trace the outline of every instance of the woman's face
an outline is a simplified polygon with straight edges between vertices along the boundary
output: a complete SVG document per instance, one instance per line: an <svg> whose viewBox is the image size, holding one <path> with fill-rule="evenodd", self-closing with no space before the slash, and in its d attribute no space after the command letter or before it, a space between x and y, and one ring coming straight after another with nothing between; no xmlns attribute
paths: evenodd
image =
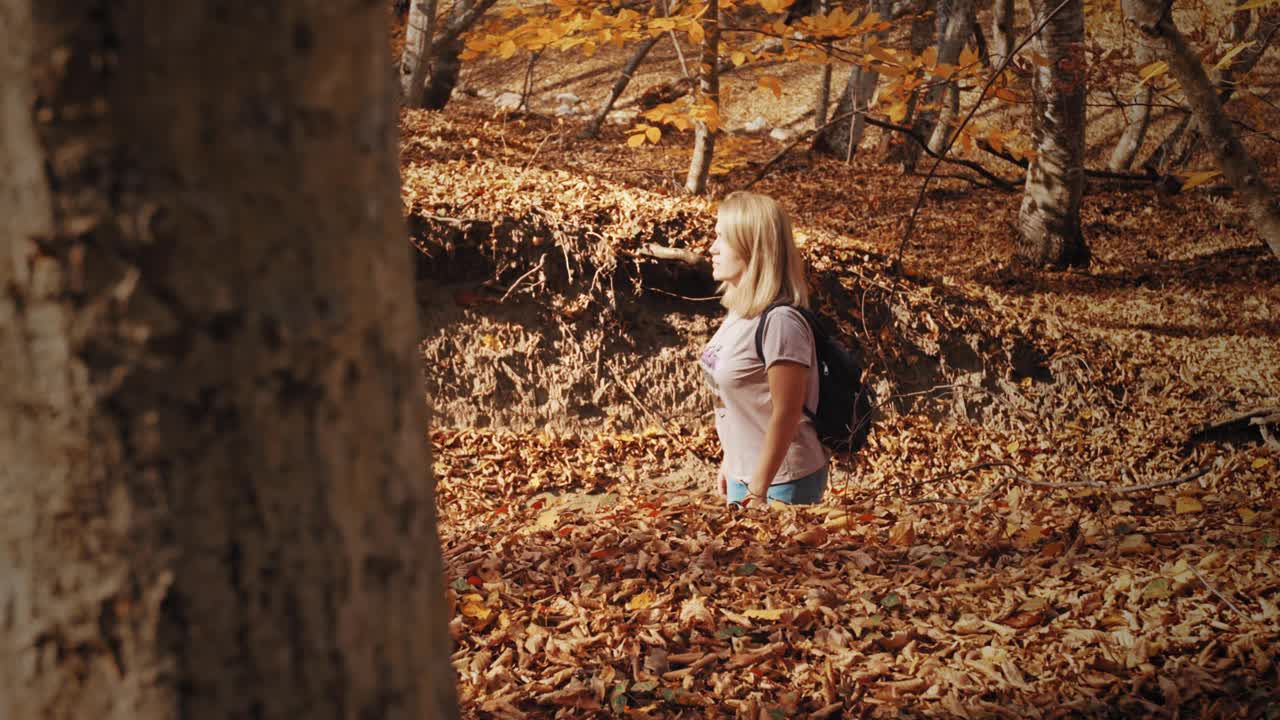
<svg viewBox="0 0 1280 720"><path fill-rule="evenodd" d="M746 268L747 259L738 253L725 239L726 231L726 224L724 218L720 217L717 221L716 228L716 237L710 249L712 263L713 279L732 285L736 285Z"/></svg>

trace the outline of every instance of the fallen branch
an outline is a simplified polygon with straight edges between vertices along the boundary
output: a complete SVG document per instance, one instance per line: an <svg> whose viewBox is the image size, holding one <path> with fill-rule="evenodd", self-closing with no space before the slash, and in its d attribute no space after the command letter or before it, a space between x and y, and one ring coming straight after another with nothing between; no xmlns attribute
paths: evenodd
<svg viewBox="0 0 1280 720"><path fill-rule="evenodd" d="M1247 619L1247 617L1232 601L1222 594L1211 584L1200 573L1191 563L1187 563L1187 565L1204 586L1214 595L1220 599L1237 614L1238 617Z"/></svg>
<svg viewBox="0 0 1280 720"><path fill-rule="evenodd" d="M709 267L710 263L705 256L685 248L679 248L664 246L653 243L647 243L638 250L636 254L645 257L650 257L661 260L678 261L696 268Z"/></svg>
<svg viewBox="0 0 1280 720"><path fill-rule="evenodd" d="M1032 480L1020 475L1013 477L1017 481L1030 486L1051 489L1078 489L1082 488L1106 490L1114 494L1125 494L1177 485L1192 481L1206 474L1210 468L1206 466L1178 477L1144 484L1116 487L1104 482L1087 481L1056 483Z"/></svg>
<svg viewBox="0 0 1280 720"><path fill-rule="evenodd" d="M785 650L787 644L783 642L777 642L760 648L756 650L746 652L736 655L725 664L725 669L730 670L752 666L779 654Z"/></svg>
<svg viewBox="0 0 1280 720"><path fill-rule="evenodd" d="M876 119L859 110L855 110L836 116L821 126L800 134L765 163L745 185L742 189L748 189L761 179L779 161L798 145L828 128L853 116L862 113L866 122L871 125L901 133L917 143L923 151L935 158L973 170L996 186L1006 190L1015 190L1019 181L1007 179L994 174L978 163L969 160L943 157L928 148L928 142L911 128ZM962 178L973 182L970 178Z"/></svg>

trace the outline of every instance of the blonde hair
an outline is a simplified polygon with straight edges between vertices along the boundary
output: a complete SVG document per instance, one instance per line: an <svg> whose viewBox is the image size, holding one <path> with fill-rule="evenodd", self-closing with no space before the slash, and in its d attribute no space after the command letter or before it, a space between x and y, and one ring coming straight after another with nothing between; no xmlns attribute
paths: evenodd
<svg viewBox="0 0 1280 720"><path fill-rule="evenodd" d="M731 287L726 283L721 285L722 304L731 311L745 318L755 317L773 302L783 301L798 307L808 307L808 291L803 260L794 242L791 220L783 208L773 199L765 195L737 190L726 196L719 205L718 214L723 224L724 241L746 260L746 267L737 283Z"/></svg>

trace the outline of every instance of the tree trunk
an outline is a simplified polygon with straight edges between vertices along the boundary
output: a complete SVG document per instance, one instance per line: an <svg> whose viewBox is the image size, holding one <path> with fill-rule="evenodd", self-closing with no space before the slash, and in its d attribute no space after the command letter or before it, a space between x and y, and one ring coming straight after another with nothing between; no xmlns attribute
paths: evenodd
<svg viewBox="0 0 1280 720"><path fill-rule="evenodd" d="M421 107L424 101L426 81L432 53L432 38L434 30L437 0L413 0L406 27L406 41L402 55L401 70L402 85L401 96L405 105L409 107Z"/></svg>
<svg viewBox="0 0 1280 720"><path fill-rule="evenodd" d="M831 63L831 52L834 45L829 41L823 44L826 63L821 67L819 87L815 103L814 118L814 127L819 130L827 123L833 67ZM830 0L819 0L818 12L823 15L829 12Z"/></svg>
<svg viewBox="0 0 1280 720"><path fill-rule="evenodd" d="M1226 105L1236 90L1236 78L1246 75L1253 69L1264 54L1280 28L1280 12L1274 11L1261 17L1255 31L1252 43L1227 67L1216 72L1214 82L1220 103ZM1164 175L1172 169L1183 165L1194 156L1202 144L1204 134L1202 127L1192 121L1192 117L1188 114L1165 137L1144 164L1144 168L1148 173Z"/></svg>
<svg viewBox="0 0 1280 720"><path fill-rule="evenodd" d="M385 4L350 0L240 4L206 0L87 3L64 0L0 0L0 219L0 459L0 718L54 720L448 718L457 714L416 341L418 323L397 178L398 142Z"/></svg>
<svg viewBox="0 0 1280 720"><path fill-rule="evenodd" d="M910 31L909 47L912 54L918 56L925 51L935 39L933 11L937 0L912 0L912 21ZM894 133L886 132L882 134L879 150L886 161L896 161L901 163L904 173L913 171L919 155L918 145L914 141L904 140L895 144ZM919 91L913 91L908 99L903 125L912 126L919 98Z"/></svg>
<svg viewBox="0 0 1280 720"><path fill-rule="evenodd" d="M1238 42L1244 39L1252 19L1252 11L1248 9L1234 11L1232 18L1227 39L1232 42ZM1247 0L1237 0L1236 7L1246 4Z"/></svg>
<svg viewBox="0 0 1280 720"><path fill-rule="evenodd" d="M1121 108L1126 125L1110 157L1108 165L1110 171L1119 173L1128 171L1144 141L1151 118L1151 105L1154 94L1153 82L1145 82L1131 100L1132 105ZM1138 68L1144 68L1152 62L1151 48L1139 37L1135 46L1135 62Z"/></svg>
<svg viewBox="0 0 1280 720"><path fill-rule="evenodd" d="M605 119L618 99L622 95L639 66L647 55L658 42L662 39L663 35L655 35L642 42L635 50L624 67L619 77L612 88L609 96L597 111L585 129L580 133L579 138L596 138Z"/></svg>
<svg viewBox="0 0 1280 720"><path fill-rule="evenodd" d="M719 48L720 40L718 0L708 0L706 10L701 21L704 29L704 39L701 61L700 100L709 102L718 114L719 106ZM695 144L685 188L689 194L702 194L705 190L714 152L716 128L703 122L697 122Z"/></svg>
<svg viewBox="0 0 1280 720"><path fill-rule="evenodd" d="M1155 50L1170 67L1170 71L1181 87L1198 126L1204 129L1205 141L1225 177L1241 198L1260 235L1276 256L1280 258L1280 208L1272 191L1264 182L1257 164L1238 139L1230 119L1224 111L1218 91L1210 81L1197 55L1188 45L1164 5L1157 0L1123 0L1122 6L1127 18L1150 39Z"/></svg>
<svg viewBox="0 0 1280 720"><path fill-rule="evenodd" d="M999 67L1012 53L1014 45L1014 0L994 0L991 48L991 62L994 67Z"/></svg>
<svg viewBox="0 0 1280 720"><path fill-rule="evenodd" d="M814 128L821 128L828 122L828 113L833 67L830 62L828 53L828 62L821 67L819 87L815 103L814 120Z"/></svg>
<svg viewBox="0 0 1280 720"><path fill-rule="evenodd" d="M861 142L866 127L865 114L875 93L879 78L879 73L855 64L851 69L832 116L837 118L844 117L818 133L814 141L814 149L825 154L841 158L848 162ZM891 18L893 0L874 0L873 9L882 18ZM875 39L882 41L887 35L887 30L875 33ZM819 126L826 124L825 120Z"/></svg>
<svg viewBox="0 0 1280 720"><path fill-rule="evenodd" d="M1047 23L1034 41L1035 50L1048 59L1048 66L1035 65L1033 86L1035 100L1033 141L1037 154L1029 165L1019 217L1018 257L1035 265L1056 267L1088 265L1089 252L1081 231L1079 214L1084 181L1085 98L1086 94L1083 0L1070 0ZM1038 27L1058 4L1052 0L1032 0L1033 24Z"/></svg>
<svg viewBox="0 0 1280 720"><path fill-rule="evenodd" d="M415 83L406 78L402 96L407 106L438 110L446 106L457 84L461 70L460 56L464 46L462 36L495 4L497 0L455 0L449 13L448 21L437 35L434 31L427 41L430 52L418 55L427 59L416 64L424 79L420 104L412 104L409 89ZM406 59L414 40L415 25L411 20L406 29ZM402 65L402 74L413 71L405 61Z"/></svg>
<svg viewBox="0 0 1280 720"><path fill-rule="evenodd" d="M959 111L959 92L957 84L953 81L939 83L936 79L926 96L925 106L917 120L917 129L923 137L929 137L929 149L939 154L950 138L953 120ZM972 34L971 21L973 17L973 0L949 0L939 3L939 39L938 64L957 65L968 37Z"/></svg>

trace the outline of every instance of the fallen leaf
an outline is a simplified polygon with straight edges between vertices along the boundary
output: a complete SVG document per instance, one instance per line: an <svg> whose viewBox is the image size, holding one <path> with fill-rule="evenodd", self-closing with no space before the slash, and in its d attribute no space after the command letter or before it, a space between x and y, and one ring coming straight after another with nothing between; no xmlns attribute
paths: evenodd
<svg viewBox="0 0 1280 720"><path fill-rule="evenodd" d="M626 609L630 611L645 609L653 605L657 600L657 596L651 591L644 591L634 596L627 602Z"/></svg>
<svg viewBox="0 0 1280 720"><path fill-rule="evenodd" d="M786 611L785 609L748 609L743 612L744 616L749 618L776 621L781 619Z"/></svg>
<svg viewBox="0 0 1280 720"><path fill-rule="evenodd" d="M1176 513L1181 514L1187 514L1200 512L1204 509L1203 505L1197 498L1184 495L1177 497L1175 508Z"/></svg>

